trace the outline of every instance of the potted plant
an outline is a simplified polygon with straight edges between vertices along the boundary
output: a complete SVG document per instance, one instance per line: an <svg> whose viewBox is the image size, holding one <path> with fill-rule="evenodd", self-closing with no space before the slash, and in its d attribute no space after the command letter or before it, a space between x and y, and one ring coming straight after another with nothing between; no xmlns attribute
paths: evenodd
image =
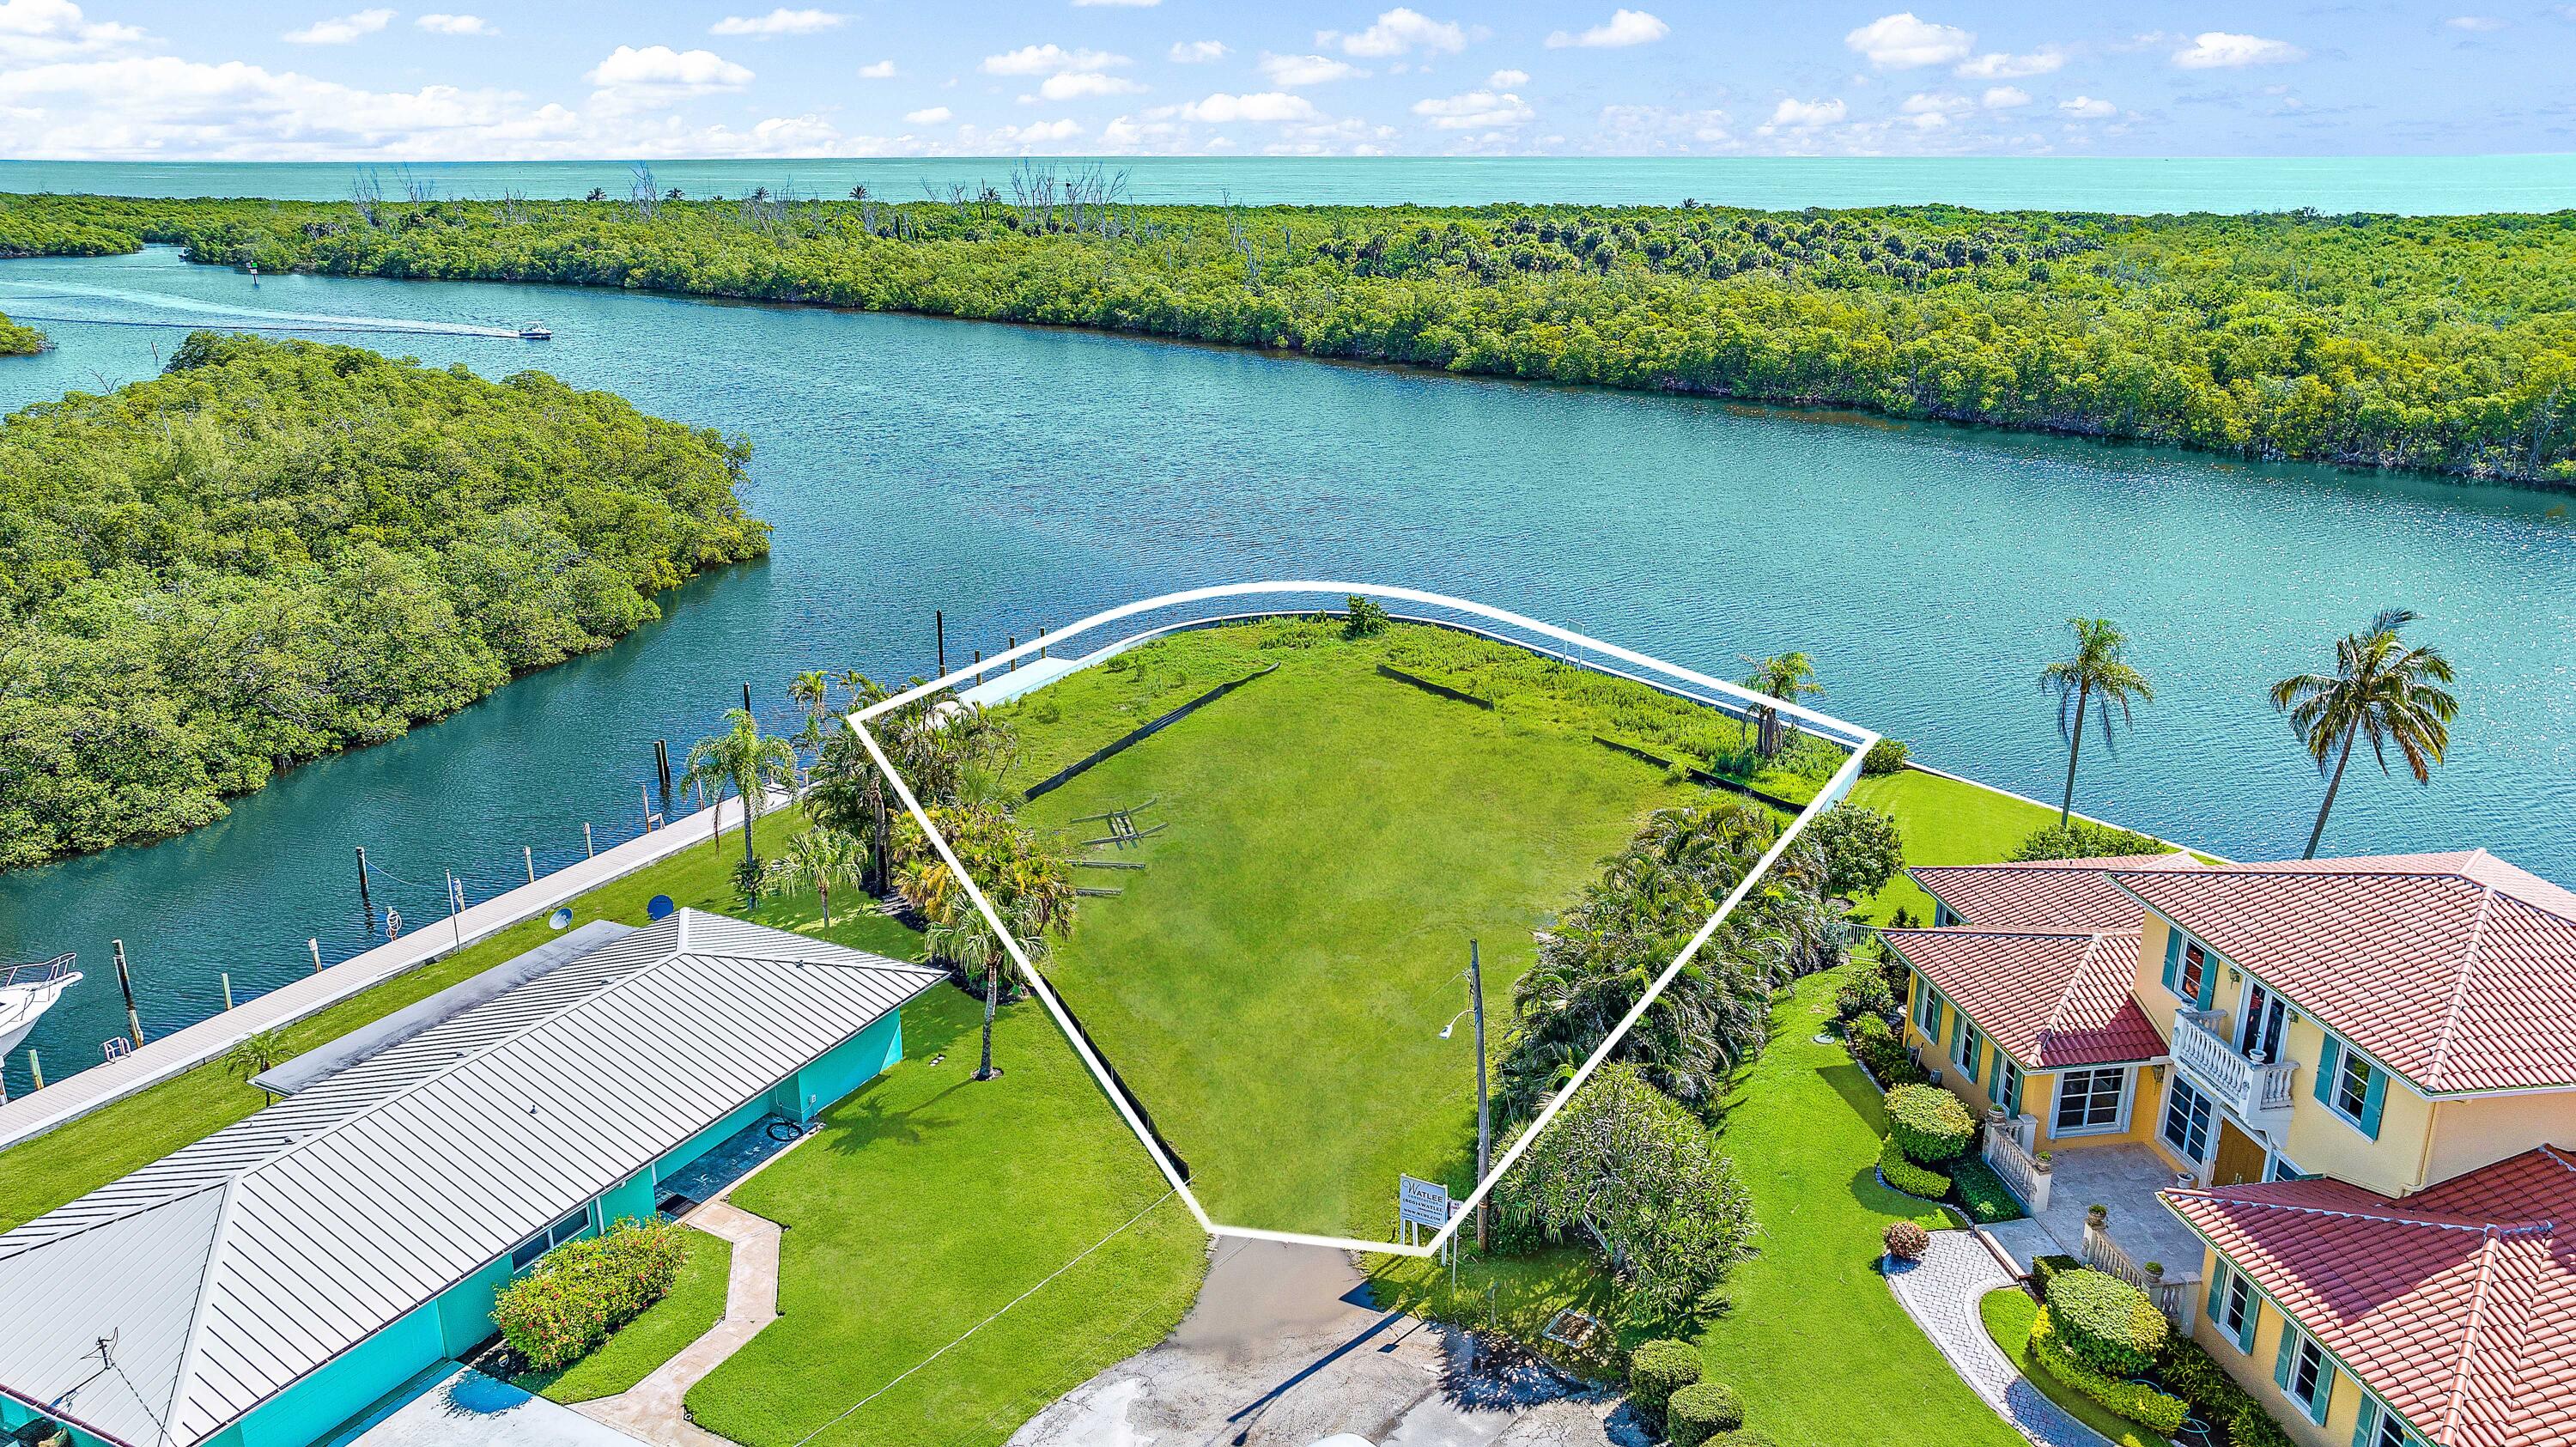
<svg viewBox="0 0 2576 1447"><path fill-rule="evenodd" d="M2141 1269L2148 1279L2150 1286L2160 1284L2165 1272L2165 1266L2160 1261L2150 1260L2142 1263Z"/></svg>
<svg viewBox="0 0 2576 1447"><path fill-rule="evenodd" d="M2099 1203L2094 1203L2087 1206L2086 1219L2088 1227L2097 1231L2104 1229L2107 1225L2108 1213L2107 1206Z"/></svg>
<svg viewBox="0 0 2576 1447"><path fill-rule="evenodd" d="M2036 1171L2041 1174L2049 1174L2052 1169L2052 1154L2049 1150L2043 1149L2036 1152L2033 1159Z"/></svg>

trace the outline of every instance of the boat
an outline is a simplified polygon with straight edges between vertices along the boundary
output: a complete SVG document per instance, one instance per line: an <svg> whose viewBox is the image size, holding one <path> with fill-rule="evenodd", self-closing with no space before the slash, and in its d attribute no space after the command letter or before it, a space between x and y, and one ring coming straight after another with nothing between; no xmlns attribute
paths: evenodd
<svg viewBox="0 0 2576 1447"><path fill-rule="evenodd" d="M521 339L538 341L551 340L554 335L550 329L542 325L526 325L519 330L518 335Z"/></svg>
<svg viewBox="0 0 2576 1447"><path fill-rule="evenodd" d="M32 1030L40 1017L72 986L84 977L71 967L76 957L68 952L49 961L0 969L0 1057L16 1047Z"/></svg>

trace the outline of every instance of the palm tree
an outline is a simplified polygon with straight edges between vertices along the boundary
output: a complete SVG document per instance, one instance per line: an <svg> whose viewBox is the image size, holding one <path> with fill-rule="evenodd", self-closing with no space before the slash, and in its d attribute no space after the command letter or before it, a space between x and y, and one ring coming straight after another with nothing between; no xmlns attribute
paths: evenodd
<svg viewBox="0 0 2576 1447"><path fill-rule="evenodd" d="M998 996L998 981L1003 950L980 913L968 913L953 923L932 925L926 936L933 957L946 960L969 978L980 972L984 977L984 1008L980 1065L972 1079L986 1082L1001 1073L993 1064L992 1039Z"/></svg>
<svg viewBox="0 0 2576 1447"><path fill-rule="evenodd" d="M2331 765L2328 786L2302 858L2314 858L2357 738L2367 738L2384 773L2388 772L2387 746L2394 742L2418 785L2429 783L2431 765L2442 761L2448 742L2448 725L2458 711L2458 699L2441 686L2453 682L2453 669L2439 649L2430 645L2404 646L2398 631L2419 616L2408 609L2382 611L2364 630L2344 637L2336 644L2336 671L2331 674L2301 674L2276 683L2269 694L2275 708L2285 712L2322 773Z"/></svg>
<svg viewBox="0 0 2576 1447"><path fill-rule="evenodd" d="M2072 618L2069 622L2078 644L2073 657L2049 664L2040 675L2041 690L2058 695L2060 728L2070 742L2069 763L2061 806L2060 828L2068 823L2086 713L2089 705L2099 712L2100 730L2107 744L2111 736L2111 710L2116 704L2123 724L2130 723L2132 702L2153 702L2153 688L2145 676L2124 659L2128 638L2112 620Z"/></svg>
<svg viewBox="0 0 2576 1447"><path fill-rule="evenodd" d="M291 1058L293 1053L283 1029L273 1028L250 1034L235 1044L221 1059L226 1072L246 1082ZM274 1094L263 1088L264 1098L274 1101Z"/></svg>
<svg viewBox="0 0 2576 1447"><path fill-rule="evenodd" d="M772 787L793 784L796 778L796 756L786 739L762 735L752 714L744 708L727 711L728 732L700 739L689 751L683 784L713 783L720 808L723 788L729 783L744 800L746 818L743 833L746 875L758 868L752 831Z"/></svg>
<svg viewBox="0 0 2576 1447"><path fill-rule="evenodd" d="M790 686L790 698L806 710L805 722L792 741L799 750L812 749L818 761L830 716L830 676L822 670L806 670L797 674ZM801 800L804 776L800 776L798 789Z"/></svg>
<svg viewBox="0 0 2576 1447"><path fill-rule="evenodd" d="M1824 693L1808 655L1799 650L1758 660L1748 655L1740 655L1741 661L1753 666L1753 671L1744 681L1745 688L1783 702L1794 702L1802 696ZM1757 750L1764 759L1777 754L1782 744L1780 714L1776 708L1764 707L1758 710Z"/></svg>
<svg viewBox="0 0 2576 1447"><path fill-rule="evenodd" d="M817 892L821 907L823 929L830 930L829 895L834 884L858 882L864 863L854 841L842 832L817 826L803 829L789 839L783 854L773 867L773 875L790 886L812 887Z"/></svg>

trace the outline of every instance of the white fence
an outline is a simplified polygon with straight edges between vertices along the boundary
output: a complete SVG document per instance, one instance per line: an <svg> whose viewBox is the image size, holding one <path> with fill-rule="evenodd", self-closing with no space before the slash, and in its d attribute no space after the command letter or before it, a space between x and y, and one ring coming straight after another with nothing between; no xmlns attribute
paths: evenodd
<svg viewBox="0 0 2576 1447"><path fill-rule="evenodd" d="M2024 1147L2021 1127L2026 1123L2035 1125L2035 1119L2026 1115L2009 1122L1991 1122L1984 1133L1983 1158L2021 1201L2029 1214L2036 1218L2048 1208L2052 1177Z"/></svg>

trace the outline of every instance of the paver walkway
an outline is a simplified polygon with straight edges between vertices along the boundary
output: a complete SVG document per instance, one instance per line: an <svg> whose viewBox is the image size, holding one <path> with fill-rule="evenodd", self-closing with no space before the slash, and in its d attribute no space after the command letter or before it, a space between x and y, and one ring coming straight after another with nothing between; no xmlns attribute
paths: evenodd
<svg viewBox="0 0 2576 1447"><path fill-rule="evenodd" d="M1897 1298L1963 1378L1985 1400L2038 1447L2113 1447L2109 1440L2077 1420L2025 1379L1986 1333L1979 1314L1979 1302L1989 1291L2011 1284L2011 1279L1971 1230L1932 1231L1930 1249L1921 1263L1892 1262L1887 1281Z"/></svg>
<svg viewBox="0 0 2576 1447"><path fill-rule="evenodd" d="M689 1421L684 1404L685 1393L777 1318L781 1227L719 1199L701 1205L686 1216L687 1224L732 1243L725 1312L719 1322L627 1392L578 1404L576 1409L590 1418L664 1447L729 1447L726 1441Z"/></svg>

